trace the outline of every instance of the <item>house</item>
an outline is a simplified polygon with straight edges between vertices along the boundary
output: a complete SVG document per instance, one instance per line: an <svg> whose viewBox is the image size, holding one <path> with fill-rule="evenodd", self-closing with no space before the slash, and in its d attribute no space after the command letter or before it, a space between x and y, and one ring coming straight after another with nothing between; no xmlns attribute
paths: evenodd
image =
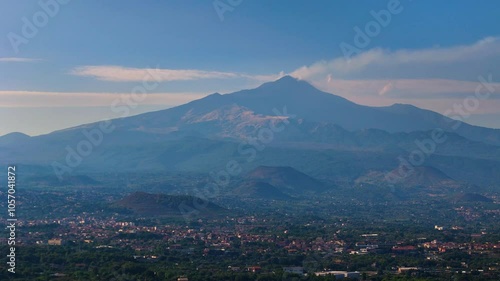
<svg viewBox="0 0 500 281"><path fill-rule="evenodd" d="M247 268L248 271L253 273L257 273L261 271L261 267L259 266L252 266Z"/></svg>
<svg viewBox="0 0 500 281"><path fill-rule="evenodd" d="M356 272L338 271L323 271L321 272L315 272L314 274L317 276L334 276L336 280L339 279L339 280L345 278L355 279L359 279L361 275L360 276L360 272L354 271Z"/></svg>
<svg viewBox="0 0 500 281"><path fill-rule="evenodd" d="M56 238L54 239L49 239L47 243L49 245L61 245L62 243L62 239Z"/></svg>
<svg viewBox="0 0 500 281"><path fill-rule="evenodd" d="M420 269L417 267L399 267L398 269L398 273L404 273L412 271L417 271Z"/></svg>
<svg viewBox="0 0 500 281"><path fill-rule="evenodd" d="M400 253L409 253L413 252L417 250L418 249L414 246L408 245L410 246L394 246L392 249L393 252Z"/></svg>

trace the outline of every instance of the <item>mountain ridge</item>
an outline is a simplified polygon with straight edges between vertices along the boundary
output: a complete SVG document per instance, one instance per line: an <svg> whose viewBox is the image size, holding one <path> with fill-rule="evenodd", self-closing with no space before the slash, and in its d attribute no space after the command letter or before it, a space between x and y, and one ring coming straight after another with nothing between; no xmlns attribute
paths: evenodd
<svg viewBox="0 0 500 281"><path fill-rule="evenodd" d="M170 125L174 129L188 112L192 115L206 114L223 106L237 105L250 110L256 115L269 116L276 116L275 109L282 110L285 106L288 111L299 118L315 122L328 122L336 124L348 130L353 131L367 129L380 129L389 132L407 132L428 130L440 128L448 132L454 132L472 140L485 142L491 144L500 145L500 129L493 129L475 126L459 121L454 120L429 110L423 109L407 104L396 104L380 107L373 107L357 104L339 96L318 90L305 81L296 79L290 76L285 76L275 81L265 83L254 89L248 89L222 95L215 93L179 106L123 118L112 119L113 124L117 125L124 129L132 129L139 126L146 121L150 127ZM94 126L99 122L94 122L55 131L51 133L31 138L67 132L73 130ZM452 128L452 124L459 124L457 131ZM6 135L0 137L0 144L3 139Z"/></svg>
<svg viewBox="0 0 500 281"><path fill-rule="evenodd" d="M258 166L291 166L319 178L343 177L342 181L352 181L371 170L390 172L398 167L399 157L406 157L419 148L414 142L429 139L434 129L442 127L447 136L445 144L437 144L424 164L438 169L458 180L470 180L476 184L485 184L499 182L500 178L494 171L500 169L500 130L477 127L463 123L458 130L451 130L451 122L457 122L431 111L420 109L414 106L397 104L389 107L371 107L355 104L344 98L318 90L308 83L289 77L284 77L276 81L265 83L259 87L222 95L216 93L176 107L129 117L110 120L115 130L110 133L102 133L102 140L92 147L91 153L81 156L81 162L69 168L68 156L75 151L82 142L89 141L85 132L100 130L100 123L91 123L35 137L21 137L17 142L0 146L0 162L53 167L54 163L68 166L67 170L98 171L160 171L164 170L197 172L216 169L230 160L240 161L245 168L252 169ZM283 128L275 131L269 136L269 128ZM269 139L264 139L262 133L267 131Z"/></svg>

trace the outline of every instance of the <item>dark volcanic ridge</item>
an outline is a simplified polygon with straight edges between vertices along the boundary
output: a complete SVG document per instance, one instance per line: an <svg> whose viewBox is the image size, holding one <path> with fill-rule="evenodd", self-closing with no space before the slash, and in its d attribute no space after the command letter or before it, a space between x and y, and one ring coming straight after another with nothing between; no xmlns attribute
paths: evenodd
<svg viewBox="0 0 500 281"><path fill-rule="evenodd" d="M311 192L321 192L327 189L326 185L318 180L291 167L287 166L259 166L247 174L244 178L247 180L264 182L279 189L280 191L291 194L301 194Z"/></svg>
<svg viewBox="0 0 500 281"><path fill-rule="evenodd" d="M204 216L213 215L225 212L227 210L211 202L208 202L196 197L188 195L178 195L154 194L143 192L135 192L112 204L112 207L117 208L122 208L131 211L136 214L140 215L161 216L172 216L185 215L189 216L193 215Z"/></svg>
<svg viewBox="0 0 500 281"><path fill-rule="evenodd" d="M268 183L260 181L246 181L239 184L237 188L232 191L232 194L240 198L251 199L281 200L288 200L292 199L292 197L282 192L274 186Z"/></svg>

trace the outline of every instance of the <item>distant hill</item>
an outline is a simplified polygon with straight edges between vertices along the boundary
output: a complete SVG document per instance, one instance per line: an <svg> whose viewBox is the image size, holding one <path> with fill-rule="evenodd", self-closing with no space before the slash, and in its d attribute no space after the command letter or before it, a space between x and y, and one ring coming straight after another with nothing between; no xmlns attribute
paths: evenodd
<svg viewBox="0 0 500 281"><path fill-rule="evenodd" d="M457 195L453 198L454 203L455 202L493 202L493 200L492 199L476 193L461 193Z"/></svg>
<svg viewBox="0 0 500 281"><path fill-rule="evenodd" d="M258 199L279 200L288 200L292 198L288 195L283 193L277 188L270 184L265 182L255 181L247 181L239 184L238 187L233 190L232 194L238 197L246 198L251 199Z"/></svg>
<svg viewBox="0 0 500 281"><path fill-rule="evenodd" d="M402 180L402 184L407 186L414 187L440 188L444 187L451 188L457 188L462 186L460 183L451 178L441 171L433 167L427 166L419 166L414 168L414 172Z"/></svg>
<svg viewBox="0 0 500 281"><path fill-rule="evenodd" d="M27 140L31 137L27 135L19 132L14 132L1 136L0 137L0 146L3 146L10 145L22 142Z"/></svg>
<svg viewBox="0 0 500 281"><path fill-rule="evenodd" d="M309 192L321 192L326 190L327 186L323 183L291 167L259 166L247 174L245 177L248 180L265 182L279 189L280 191L291 194L301 194Z"/></svg>
<svg viewBox="0 0 500 281"><path fill-rule="evenodd" d="M201 199L187 195L176 195L154 194L143 192L135 192L112 204L111 206L117 208L123 208L131 211L136 214L143 215L159 216L180 215L191 210L197 210L196 214L201 216L212 215L225 212L225 209L209 201L206 207L204 203ZM196 201L199 204L195 204Z"/></svg>
<svg viewBox="0 0 500 281"><path fill-rule="evenodd" d="M428 166L419 166L417 167L413 167L413 171L403 178L396 178L396 181L392 181L386 176L396 172L394 171L389 172L371 171L355 180L356 185L366 184L379 186L394 185L405 187L414 187L437 188L458 188L463 186L462 184L451 178L438 169Z"/></svg>

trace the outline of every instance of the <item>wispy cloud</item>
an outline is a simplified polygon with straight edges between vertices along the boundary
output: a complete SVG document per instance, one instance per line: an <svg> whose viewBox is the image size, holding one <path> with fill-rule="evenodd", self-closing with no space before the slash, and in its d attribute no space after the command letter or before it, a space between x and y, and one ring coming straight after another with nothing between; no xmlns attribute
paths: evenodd
<svg viewBox="0 0 500 281"><path fill-rule="evenodd" d="M223 79L244 78L262 81L267 81L279 78L281 74L259 75L254 75L230 72L212 71L189 69L171 69L149 68L135 68L119 66L80 66L71 70L70 74L78 76L92 77L99 80L117 82L125 82L156 81L164 82L175 81L182 81L206 79Z"/></svg>
<svg viewBox="0 0 500 281"><path fill-rule="evenodd" d="M485 113L499 111L493 107L500 105L500 88L499 77L495 75L500 72L500 37L488 37L468 45L407 50L384 50L379 48L366 51L348 60L343 57L336 58L329 61L324 60L296 69L291 75L308 81L324 91L339 95L358 103L377 106L390 105L394 103L408 103L437 111L441 111L447 108L474 93L479 83L478 77L491 74L493 78L489 85L495 89L495 94L491 96L489 102L482 105L480 110Z"/></svg>
<svg viewBox="0 0 500 281"><path fill-rule="evenodd" d="M315 80L311 83L321 90L342 96L356 103L373 106L384 106L391 105L395 103L405 103L432 110L439 112L443 112L448 109L455 103L463 103L463 100L474 93L480 82L439 79L374 79L360 80L334 79L329 76L321 80ZM494 90L487 103L483 103L476 113L496 113L500 107L500 83L492 83L488 85Z"/></svg>
<svg viewBox="0 0 500 281"><path fill-rule="evenodd" d="M390 80L386 79L370 80L352 80L327 78L323 80L314 81L313 84L319 88L334 93L341 93L348 96L381 96L393 98L412 98L429 99L444 98L448 97L453 98L464 98L468 95L474 93L480 82L466 81L443 79L396 79ZM500 83L492 83L488 86L494 89L495 94L490 97L492 99L500 99Z"/></svg>
<svg viewBox="0 0 500 281"><path fill-rule="evenodd" d="M479 71L495 64L494 70L500 70L500 37L488 37L469 45L465 45L446 47L439 47L411 50L399 50L391 51L378 48L369 50L358 55L349 60L341 57L328 61L319 61L308 66L301 67L292 72L293 76L303 79L312 79L323 78L330 74L337 78L351 79L396 78L441 78L465 80L475 80L477 76L484 73Z"/></svg>
<svg viewBox="0 0 500 281"><path fill-rule="evenodd" d="M129 97L131 93L108 93L104 92L100 93L90 92L52 92L30 91L0 91L0 107L9 107L13 108L28 107L78 107L101 106L110 106L116 100L123 100L124 105L127 99L121 97ZM171 106L183 104L193 100L201 98L207 95L206 93L186 92L179 93L149 93L143 104L160 105L166 105Z"/></svg>
<svg viewBox="0 0 500 281"><path fill-rule="evenodd" d="M0 62L25 62L23 63L38 62L43 60L41 59L36 58L32 58L14 57L0 57Z"/></svg>

